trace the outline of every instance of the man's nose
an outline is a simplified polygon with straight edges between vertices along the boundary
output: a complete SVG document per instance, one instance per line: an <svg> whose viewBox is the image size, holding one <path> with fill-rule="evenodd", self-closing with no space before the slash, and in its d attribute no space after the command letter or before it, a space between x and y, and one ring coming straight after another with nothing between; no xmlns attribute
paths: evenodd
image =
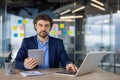
<svg viewBox="0 0 120 80"><path fill-rule="evenodd" d="M44 26L43 25L42 30L46 30L46 27Z"/></svg>

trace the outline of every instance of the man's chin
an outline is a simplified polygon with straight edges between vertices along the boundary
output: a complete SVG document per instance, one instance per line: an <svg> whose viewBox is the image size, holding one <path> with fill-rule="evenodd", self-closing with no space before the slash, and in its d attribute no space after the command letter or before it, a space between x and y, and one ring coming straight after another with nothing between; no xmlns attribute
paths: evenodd
<svg viewBox="0 0 120 80"><path fill-rule="evenodd" d="M49 36L41 36L41 38L47 38Z"/></svg>
<svg viewBox="0 0 120 80"><path fill-rule="evenodd" d="M43 38L47 38L49 36L47 35L39 35L39 37Z"/></svg>
<svg viewBox="0 0 120 80"><path fill-rule="evenodd" d="M38 33L39 37L44 38L48 37L48 34L46 33L47 34L43 33L45 34L39 33L39 35Z"/></svg>

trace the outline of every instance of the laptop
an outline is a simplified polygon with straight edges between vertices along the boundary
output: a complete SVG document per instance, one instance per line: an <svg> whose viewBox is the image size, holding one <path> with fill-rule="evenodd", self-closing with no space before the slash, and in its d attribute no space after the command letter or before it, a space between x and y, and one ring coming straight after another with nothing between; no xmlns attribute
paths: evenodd
<svg viewBox="0 0 120 80"><path fill-rule="evenodd" d="M63 75L72 76L78 76L83 75L89 73L94 72L98 66L100 62L106 53L104 52L91 52L87 54L79 68L77 72L75 73L72 71L65 71L55 72L55 74Z"/></svg>
<svg viewBox="0 0 120 80"><path fill-rule="evenodd" d="M38 65L42 65L44 61L44 50L42 49L29 49L28 52L28 57L31 58L36 58L38 63Z"/></svg>

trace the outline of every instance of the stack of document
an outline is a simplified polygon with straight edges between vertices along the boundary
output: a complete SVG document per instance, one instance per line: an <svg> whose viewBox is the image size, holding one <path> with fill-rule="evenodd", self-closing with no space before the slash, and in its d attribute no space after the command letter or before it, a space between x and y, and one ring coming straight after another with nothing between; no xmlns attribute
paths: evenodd
<svg viewBox="0 0 120 80"><path fill-rule="evenodd" d="M38 71L22 71L24 72L20 72L20 74L26 77L29 76L39 76L44 75L44 74Z"/></svg>

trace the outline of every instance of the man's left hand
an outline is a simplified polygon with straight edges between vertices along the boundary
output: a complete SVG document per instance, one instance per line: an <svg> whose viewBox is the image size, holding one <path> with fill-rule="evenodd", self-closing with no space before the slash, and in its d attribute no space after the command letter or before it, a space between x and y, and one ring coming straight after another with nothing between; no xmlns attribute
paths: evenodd
<svg viewBox="0 0 120 80"><path fill-rule="evenodd" d="M72 70L73 72L77 72L77 68L78 69L76 65L72 63L70 63L66 65L66 69L67 71Z"/></svg>

